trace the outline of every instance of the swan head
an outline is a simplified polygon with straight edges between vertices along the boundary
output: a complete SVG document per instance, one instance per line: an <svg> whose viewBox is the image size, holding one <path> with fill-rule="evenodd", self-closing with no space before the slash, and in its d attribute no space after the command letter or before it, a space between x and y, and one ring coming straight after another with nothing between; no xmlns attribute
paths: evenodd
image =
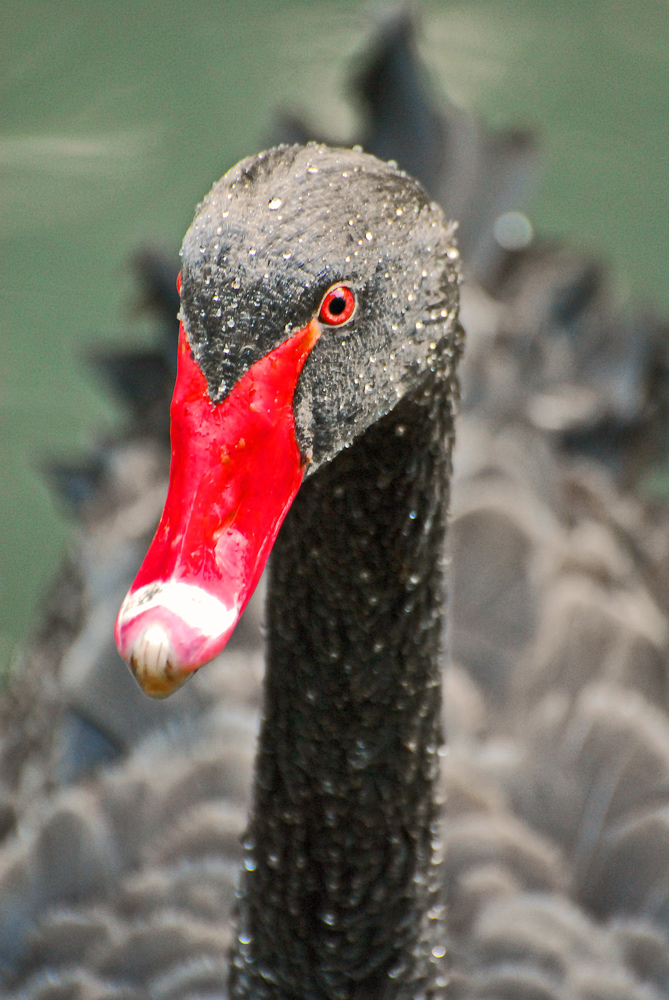
<svg viewBox="0 0 669 1000"><path fill-rule="evenodd" d="M168 497L156 536L116 621L116 645L147 693L164 696L223 648L256 585L281 524L304 478L314 473L394 407L403 396L436 378L452 380L458 345L458 270L453 228L417 182L396 168L362 152L314 145L279 147L241 161L215 185L200 206L183 242L180 280L181 324L177 382L171 409L172 459Z"/></svg>

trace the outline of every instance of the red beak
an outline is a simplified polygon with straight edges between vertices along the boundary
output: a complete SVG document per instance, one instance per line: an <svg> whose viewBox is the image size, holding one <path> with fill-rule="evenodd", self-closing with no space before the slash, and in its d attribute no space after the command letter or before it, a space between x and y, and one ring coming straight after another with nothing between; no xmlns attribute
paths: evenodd
<svg viewBox="0 0 669 1000"><path fill-rule="evenodd" d="M159 526L145 559L116 619L115 636L117 647L145 692L161 698L182 684L192 672L218 654L225 645L256 586L282 522L304 478L305 464L297 445L292 404L295 388L303 366L321 331L315 319L251 367L225 399L216 406L209 400L206 379L194 359L182 325L180 329L177 378L171 408L171 462L169 491Z"/></svg>

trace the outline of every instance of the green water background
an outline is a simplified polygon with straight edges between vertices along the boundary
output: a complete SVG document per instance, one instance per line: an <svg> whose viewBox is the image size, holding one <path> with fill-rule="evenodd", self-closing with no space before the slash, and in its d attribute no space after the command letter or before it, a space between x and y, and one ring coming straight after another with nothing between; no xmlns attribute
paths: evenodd
<svg viewBox="0 0 669 1000"><path fill-rule="evenodd" d="M35 471L41 458L76 454L119 423L120 416L90 376L81 356L93 342L141 341L150 334L129 311L133 288L127 263L134 249L151 244L176 252L196 202L226 167L267 143L275 109L304 108L323 131L350 136L356 120L344 93L350 59L361 48L371 23L369 6L352 0L201 0L196 4L161 2L12 0L0 16L0 166L2 265L0 336L0 669L16 657L35 617L39 598L74 532ZM567 236L611 261L619 300L654 303L669 315L667 160L669 145L669 3L665 0L533 0L438 2L424 3L421 50L437 87L493 124L536 125L542 146L542 176L528 210L539 233Z"/></svg>

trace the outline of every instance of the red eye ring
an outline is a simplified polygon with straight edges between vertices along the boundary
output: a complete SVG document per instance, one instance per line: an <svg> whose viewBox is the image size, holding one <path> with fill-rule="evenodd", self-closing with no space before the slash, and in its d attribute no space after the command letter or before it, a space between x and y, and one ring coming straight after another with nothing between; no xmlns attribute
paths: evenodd
<svg viewBox="0 0 669 1000"><path fill-rule="evenodd" d="M357 304L355 294L349 286L342 284L334 286L328 290L321 303L318 315L318 319L325 324L333 326L340 326L349 321L355 312Z"/></svg>

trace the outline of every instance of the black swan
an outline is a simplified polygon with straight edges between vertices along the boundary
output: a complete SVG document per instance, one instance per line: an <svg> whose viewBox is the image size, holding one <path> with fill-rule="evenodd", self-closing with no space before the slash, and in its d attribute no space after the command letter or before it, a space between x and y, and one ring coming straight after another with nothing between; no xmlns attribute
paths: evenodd
<svg viewBox="0 0 669 1000"><path fill-rule="evenodd" d="M453 995L472 997L647 998L665 996L669 983L666 936L667 839L664 812L669 756L666 716L630 689L635 688L658 706L666 705L666 577L662 529L638 503L617 494L604 474L593 468L560 464L536 435L504 424L509 414L496 409L493 390L489 426L468 416L461 435L454 527L455 598L452 652L459 663L446 678L451 751L441 777L450 799L442 821ZM34 766L21 771L25 820L0 857L0 957L4 990L17 998L221 997L228 974L225 958L250 765L255 690L246 652L200 674L173 701L189 708L171 716L168 731L151 735L120 765L30 808L31 789L41 787ZM162 461L157 443L132 440L115 449L113 465L96 462L68 477L70 486L103 480L106 500L85 508L89 532L81 563L97 591L96 562L113 566L121 584L161 503ZM66 657L80 727L90 719L100 755L131 744L145 728L133 704L99 720L99 702L117 692L92 686L76 648L104 660L92 620ZM499 360L521 318L531 339L533 316L540 317L543 335L563 326L545 318L554 292L539 259L525 315L513 285L533 263L531 255L501 290L512 308L468 308L470 318L499 332L485 344ZM65 575L48 620L39 656L57 658L76 634L81 617L71 571ZM588 334L599 292L577 262L569 285L556 273L561 323L567 322ZM5 734L29 716L29 702L40 708L50 683L43 670L20 702L5 704ZM473 353L473 406L479 407L498 376L480 343ZM152 430L160 399L142 406L131 393L138 423ZM527 350L519 374L537 379L536 354ZM120 358L110 366L124 386L135 368ZM326 466L299 493L290 517L331 466ZM13 744L39 737L39 718ZM4 752L5 777L16 757ZM124 676L110 662L109 677Z"/></svg>
<svg viewBox="0 0 669 1000"><path fill-rule="evenodd" d="M202 368L182 335L175 418L185 400L224 476L235 461L227 452L262 454L262 435L240 431L223 445L200 419L226 410L203 397L223 393L235 381L272 407L278 385L267 395L267 373L278 383L293 491L308 468L273 550L266 705L250 824L240 853L253 733L243 694L247 662L229 665L236 683L212 681L213 712L149 737L121 766L65 791L25 818L22 834L0 857L0 951L5 992L13 998L196 998L226 995L245 996L421 996L569 998L660 998L669 980L663 927L665 896L653 873L666 870L663 800L669 757L666 719L635 695L610 685L644 656L650 693L659 693L653 659L667 639L644 628L641 585L625 562L627 514L609 502L609 543L588 546L588 532L564 540L556 557L575 579L606 581L607 593L588 592L592 608L616 622L614 660L593 665L590 677L542 700L540 673L530 691L481 675L479 685L456 668L448 680L452 757L440 758L445 526L459 341L457 261L443 217L413 180L364 154L314 146L282 148L243 163L216 186L186 239L182 282L184 320ZM210 550L227 528L245 524L236 506L231 513L219 510L196 560L161 528L145 570L119 618L119 639L137 674L156 694L176 685L226 638L218 627L202 632L197 616L224 593ZM479 428L460 517L460 543L468 549L483 546L489 576L526 593L527 582L497 568L498 548L545 532L562 476L542 449ZM239 608L264 550L237 541ZM593 522L607 486L580 478L579 528ZM494 593L479 618L484 657L501 644ZM260 312L264 324L259 345L243 336L243 325ZM391 237L387 255L375 246L379 206ZM503 719L514 703L524 704L527 718L511 732ZM186 603L184 616L172 598L192 587L212 596ZM291 189L296 220L291 250L277 230L290 219ZM366 359L363 381L341 361L357 351ZM360 390L343 399L351 409L333 405L340 378ZM563 600L557 631L572 630L578 619ZM554 639L543 645L566 664L574 650ZM624 613L622 587L638 595L636 612ZM290 319L278 307L293 288L296 308ZM637 533L635 563L653 568ZM272 257L291 282L272 284ZM184 589L170 587L169 570L185 572ZM379 322L379 302L391 308L390 330ZM492 502L475 493L496 478ZM232 257L233 270L216 267L217 254ZM242 861L242 893L235 904L238 859ZM195 511L197 506L168 503L167 512ZM368 371L378 366L381 404ZM405 352L392 346L392 333L406 337ZM236 243L225 243L224 212ZM537 650L515 643L518 659ZM250 392L236 414L248 418ZM177 460L172 485L184 485ZM206 472L195 490L208 489Z"/></svg>

